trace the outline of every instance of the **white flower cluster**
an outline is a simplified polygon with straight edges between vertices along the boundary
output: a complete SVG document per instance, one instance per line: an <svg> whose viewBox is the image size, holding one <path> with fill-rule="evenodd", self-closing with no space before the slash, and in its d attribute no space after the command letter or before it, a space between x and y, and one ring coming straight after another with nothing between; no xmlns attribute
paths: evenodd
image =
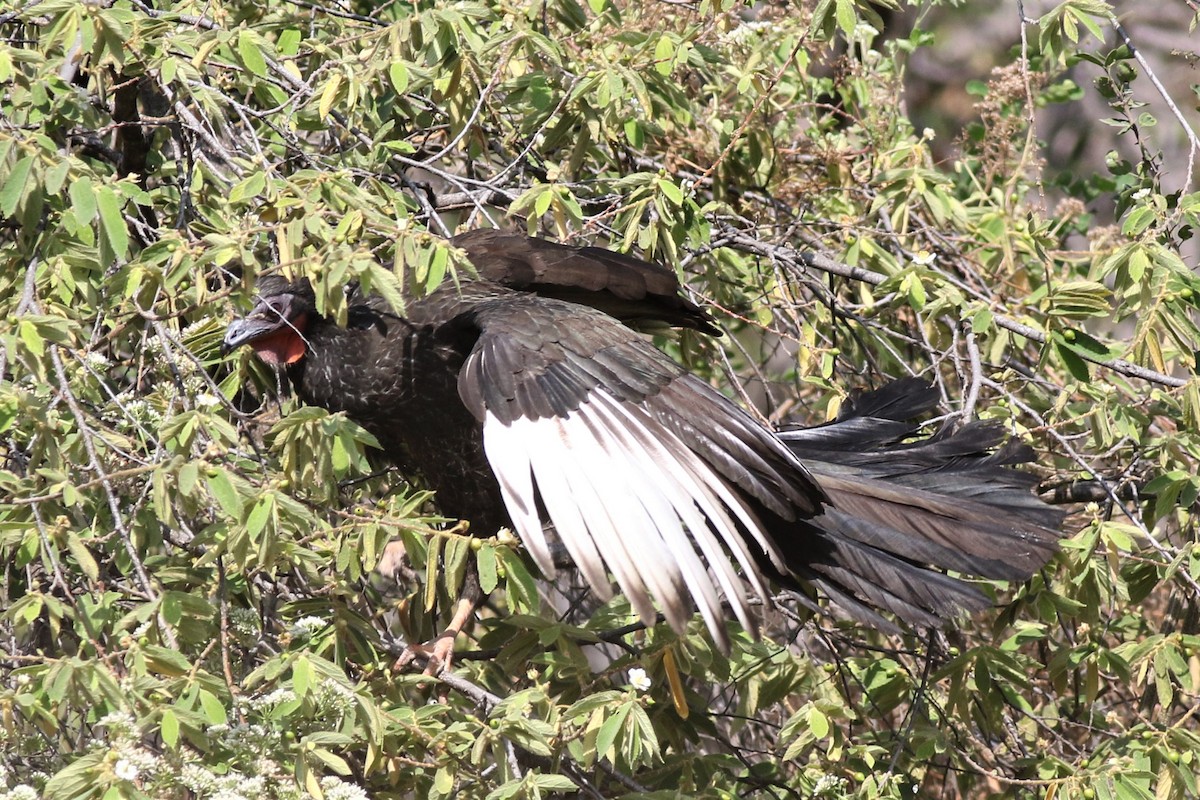
<svg viewBox="0 0 1200 800"><path fill-rule="evenodd" d="M163 419L162 412L156 405L152 404L142 397L135 397L129 392L124 392L116 397L115 407L103 415L104 419L122 432L132 432L140 427L150 431L155 431L161 427Z"/></svg>
<svg viewBox="0 0 1200 800"><path fill-rule="evenodd" d="M290 769L285 769L277 762L269 758L259 758L245 771L234 769L219 775L196 763L185 764L179 774L177 784L188 791L198 800L312 800L311 796L297 785Z"/></svg>
<svg viewBox="0 0 1200 800"><path fill-rule="evenodd" d="M101 353L94 351L89 351L84 356L84 361L86 365L95 370L99 371L108 367L111 363L109 359Z"/></svg>
<svg viewBox="0 0 1200 800"><path fill-rule="evenodd" d="M214 321L212 318L202 318L185 326L180 333L180 338L185 340L189 338L198 331L204 331L210 328ZM217 322L217 327L221 324Z"/></svg>
<svg viewBox="0 0 1200 800"><path fill-rule="evenodd" d="M120 780L132 782L139 776L140 770L136 764L131 760L126 758L120 758L113 767L113 775Z"/></svg>
<svg viewBox="0 0 1200 800"><path fill-rule="evenodd" d="M39 794L36 789L26 784L20 784L0 794L0 800L39 800Z"/></svg>
<svg viewBox="0 0 1200 800"><path fill-rule="evenodd" d="M243 723L239 722L232 725L226 724L210 725L208 729L209 734L220 737L222 744L238 753L251 754L258 756L266 756L277 748L277 736L265 726L255 723Z"/></svg>
<svg viewBox="0 0 1200 800"><path fill-rule="evenodd" d="M229 623L234 632L239 635L256 637L260 634L259 614L253 609L242 607L235 607L229 611Z"/></svg>
<svg viewBox="0 0 1200 800"><path fill-rule="evenodd" d="M247 702L248 707L256 711L260 711L267 710L291 701L295 699L296 695L291 689L283 688L278 688L267 694L258 697L250 698Z"/></svg>
<svg viewBox="0 0 1200 800"><path fill-rule="evenodd" d="M155 754L134 744L132 740L124 740L113 746L116 760L113 766L113 776L120 780L129 782L140 781L144 783L173 778L173 770L165 761Z"/></svg>
<svg viewBox="0 0 1200 800"><path fill-rule="evenodd" d="M721 38L723 42L730 43L738 43L760 34L765 36L782 33L783 29L779 23L769 20L750 20L742 23L726 33Z"/></svg>
<svg viewBox="0 0 1200 800"><path fill-rule="evenodd" d="M346 715L352 713L356 704L356 696L353 690L334 680L326 680L318 683L315 688L314 699L318 711L315 722L321 727L331 727L339 725Z"/></svg>
<svg viewBox="0 0 1200 800"><path fill-rule="evenodd" d="M97 725L104 728L110 740L114 742L130 740L134 738L138 732L135 718L128 711L114 711L107 714L98 721Z"/></svg>
<svg viewBox="0 0 1200 800"><path fill-rule="evenodd" d="M335 776L329 776L321 778L320 785L327 800L369 800L367 794L361 787L347 782Z"/></svg>
<svg viewBox="0 0 1200 800"><path fill-rule="evenodd" d="M826 774L819 778L813 788L813 796L819 796L842 797L846 795L848 787L847 781L842 777Z"/></svg>
<svg viewBox="0 0 1200 800"><path fill-rule="evenodd" d="M309 615L294 621L289 630L292 637L296 639L307 639L327 626L326 620L319 617Z"/></svg>

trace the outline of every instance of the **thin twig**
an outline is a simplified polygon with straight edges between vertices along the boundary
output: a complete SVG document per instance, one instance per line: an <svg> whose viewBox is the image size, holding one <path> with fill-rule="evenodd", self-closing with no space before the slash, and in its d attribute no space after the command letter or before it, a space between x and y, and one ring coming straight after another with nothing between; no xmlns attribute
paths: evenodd
<svg viewBox="0 0 1200 800"><path fill-rule="evenodd" d="M788 246L768 243L746 235L735 235L730 236L732 243L749 252L755 252L786 260L791 263L874 285L880 285L888 279L888 275L845 264L823 253L796 250ZM1188 380L1164 374L1135 364L1122 359L1102 359L1080 353L1080 358L1124 375L1175 388L1186 386ZM1005 315L995 314L994 321L997 326L1039 344L1045 344L1049 339L1044 332L1019 322Z"/></svg>
<svg viewBox="0 0 1200 800"><path fill-rule="evenodd" d="M1115 15L1111 15L1110 20L1111 25L1124 42L1184 131L1189 143L1189 147L1185 179L1181 190L1186 193L1190 190L1197 151L1200 150L1200 140L1195 132L1151 67Z"/></svg>

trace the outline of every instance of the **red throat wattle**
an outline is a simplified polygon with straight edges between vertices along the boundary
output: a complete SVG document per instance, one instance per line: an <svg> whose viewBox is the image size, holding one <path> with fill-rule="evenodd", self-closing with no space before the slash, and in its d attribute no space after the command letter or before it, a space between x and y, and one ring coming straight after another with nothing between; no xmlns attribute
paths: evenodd
<svg viewBox="0 0 1200 800"><path fill-rule="evenodd" d="M305 318L301 316L280 329L251 342L251 346L263 362L272 366L294 363L303 357L306 351L306 344L301 334Z"/></svg>

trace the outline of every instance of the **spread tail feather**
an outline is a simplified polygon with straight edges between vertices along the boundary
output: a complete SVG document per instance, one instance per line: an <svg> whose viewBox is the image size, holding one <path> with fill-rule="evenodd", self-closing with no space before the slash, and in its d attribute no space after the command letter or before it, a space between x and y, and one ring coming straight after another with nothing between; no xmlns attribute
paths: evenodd
<svg viewBox="0 0 1200 800"><path fill-rule="evenodd" d="M885 630L894 629L875 610L886 611L913 625L938 625L962 610L977 610L987 605L986 597L974 587L941 571L982 578L1022 581L1046 563L1057 549L1062 513L1040 501L1031 491L1036 479L1011 467L1032 459L1030 448L1005 439L1003 429L990 423L972 423L913 442L903 442L918 431L908 419L936 405L937 390L920 380L909 377L859 397L847 405L838 419L824 426L781 432L780 437L805 463L831 501L824 513L802 523L804 533L776 531L788 564L796 564L795 577L817 586L850 616Z"/></svg>

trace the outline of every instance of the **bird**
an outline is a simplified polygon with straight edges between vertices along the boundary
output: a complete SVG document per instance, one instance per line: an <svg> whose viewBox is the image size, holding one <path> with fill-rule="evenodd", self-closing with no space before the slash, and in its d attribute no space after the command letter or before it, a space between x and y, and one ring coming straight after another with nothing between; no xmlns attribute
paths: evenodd
<svg viewBox="0 0 1200 800"><path fill-rule="evenodd" d="M430 488L443 515L468 521L475 536L512 529L545 578L553 579L565 560L603 601L619 590L647 626L661 617L679 633L698 612L717 647L728 650L730 614L751 636L759 634L760 605L770 606L779 593L819 613L830 613L820 595L847 617L890 633L906 625L935 627L992 603L970 578L1024 581L1054 557L1061 535L1062 514L1033 494L1036 477L1018 467L1034 454L993 423L973 422L920 438L916 418L935 408L941 394L924 378L906 377L846 400L836 420L818 426L772 429L656 347L647 332L672 327L718 337L721 333L710 314L685 296L673 269L601 247L572 245L491 229L477 229L450 238L476 271L407 303L401 315L383 298L348 286L346 323L320 315L308 281L263 278L252 310L228 325L222 346L228 351L248 344L264 362L284 371L302 402L345 414L375 436L388 459ZM462 599L429 662L449 662L455 637L474 613L479 593Z"/></svg>

